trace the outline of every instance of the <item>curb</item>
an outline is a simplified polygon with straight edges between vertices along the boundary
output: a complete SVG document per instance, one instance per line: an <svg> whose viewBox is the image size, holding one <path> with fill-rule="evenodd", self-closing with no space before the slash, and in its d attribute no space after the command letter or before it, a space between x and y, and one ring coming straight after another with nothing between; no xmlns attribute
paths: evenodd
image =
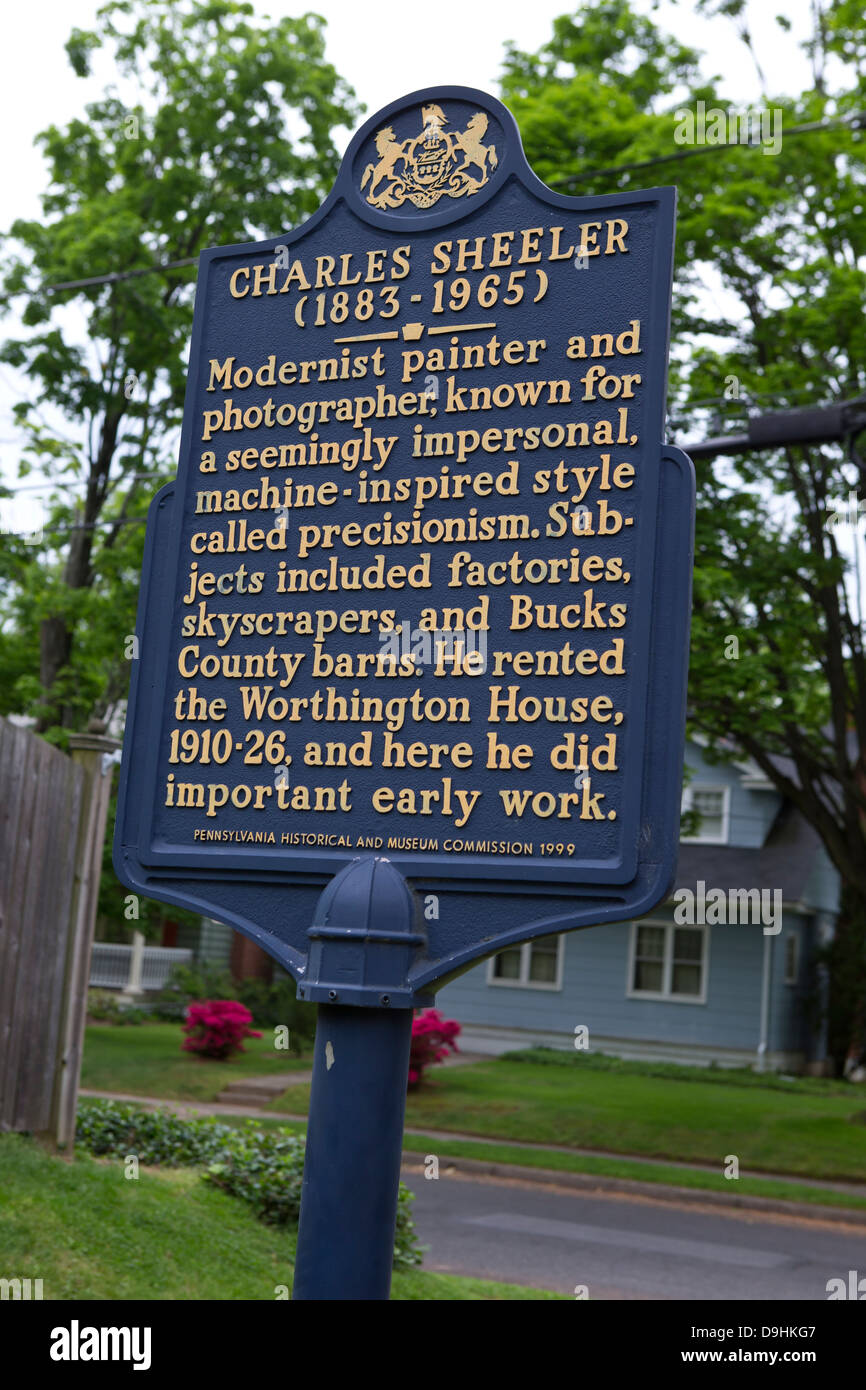
<svg viewBox="0 0 866 1390"><path fill-rule="evenodd" d="M723 1211L733 1209L791 1216L822 1222L866 1226L866 1211L840 1207L826 1207L816 1204L755 1196L720 1193L707 1189L678 1187L673 1185L531 1167L467 1158L451 1158L440 1154L440 1165L468 1175L502 1178L543 1186L566 1187L585 1192L604 1191L622 1195L637 1195L660 1201L671 1201L698 1206L711 1205ZM426 1155L404 1150L402 1157L404 1164L424 1164Z"/></svg>

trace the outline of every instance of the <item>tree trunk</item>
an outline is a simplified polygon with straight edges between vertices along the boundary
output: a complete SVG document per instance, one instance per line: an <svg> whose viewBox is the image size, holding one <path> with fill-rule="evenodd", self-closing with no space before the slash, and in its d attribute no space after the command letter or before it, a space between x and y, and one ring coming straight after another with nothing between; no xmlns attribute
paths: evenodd
<svg viewBox="0 0 866 1390"><path fill-rule="evenodd" d="M44 690L50 690L60 669L68 662L71 650L71 635L64 618L55 616L43 620L40 626L40 680Z"/></svg>
<svg viewBox="0 0 866 1390"><path fill-rule="evenodd" d="M853 1048L860 1057L864 1046L866 1030L866 897L851 885L842 883L840 911L833 940L822 954L829 971L829 986L827 1007L828 1049L833 1064L834 1076L843 1076L847 1059Z"/></svg>
<svg viewBox="0 0 866 1390"><path fill-rule="evenodd" d="M89 589L93 581L92 560L94 541L94 529L105 503L107 486L123 414L121 410L107 411L103 419L98 455L91 463L80 526L73 530L63 576L64 584L71 590ZM73 632L66 617L55 615L43 620L40 629L40 680L49 707L36 724L37 732L43 733L54 724L67 724L67 711L61 699L50 697L59 674L71 659Z"/></svg>

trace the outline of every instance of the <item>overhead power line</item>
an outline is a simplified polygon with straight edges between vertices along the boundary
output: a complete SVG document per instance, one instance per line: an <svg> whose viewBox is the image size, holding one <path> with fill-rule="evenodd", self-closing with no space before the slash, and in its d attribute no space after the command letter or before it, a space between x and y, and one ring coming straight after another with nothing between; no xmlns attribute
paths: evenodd
<svg viewBox="0 0 866 1390"><path fill-rule="evenodd" d="M147 516L109 519L87 523L71 523L67 525L54 526L42 528L44 535L61 535L81 531L89 531L104 528L112 528L147 523Z"/></svg>
<svg viewBox="0 0 866 1390"><path fill-rule="evenodd" d="M631 172L727 149L730 145L705 144L640 161L587 171L548 181L550 187L559 187L596 178ZM183 268L197 264L197 256L127 271L118 271L71 281L41 286L44 293L52 293L120 282L131 278ZM845 126L855 129L866 128L866 111L858 111L847 116L800 124L783 130L783 136L801 135ZM741 148L754 149L759 147L759 142L744 144Z"/></svg>
<svg viewBox="0 0 866 1390"><path fill-rule="evenodd" d="M664 163L672 162L704 155L733 147L749 149L759 148L761 141L741 144L735 142L697 145L692 148L680 150L664 155L655 156L641 161L592 170L548 181L550 187L558 187L595 178L608 176L645 169ZM866 111L859 111L847 116L802 124L782 129L783 138L846 126L856 129L866 128ZM731 108L732 115L735 108Z"/></svg>
<svg viewBox="0 0 866 1390"><path fill-rule="evenodd" d="M86 478L68 480L45 480L39 483L11 486L0 479L0 496L12 496L25 492L47 493L52 491L56 488L61 490L88 486L90 480ZM124 481L131 483L154 480L164 476L159 473L141 473L127 476Z"/></svg>
<svg viewBox="0 0 866 1390"><path fill-rule="evenodd" d="M49 293L117 282L153 273L162 272L194 265L198 263L198 257L191 257L175 261L121 272L113 272L83 279L43 286L43 291Z"/></svg>

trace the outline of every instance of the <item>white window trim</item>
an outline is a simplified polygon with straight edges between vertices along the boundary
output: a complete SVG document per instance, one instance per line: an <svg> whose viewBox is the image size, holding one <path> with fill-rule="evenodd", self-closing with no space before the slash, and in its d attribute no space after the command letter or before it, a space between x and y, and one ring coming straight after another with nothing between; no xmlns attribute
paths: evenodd
<svg viewBox="0 0 866 1390"><path fill-rule="evenodd" d="M785 936L784 984L788 986L795 986L798 982L800 970L800 937L798 931L789 931ZM787 967L787 947L789 940L794 942L793 958L793 973L789 975Z"/></svg>
<svg viewBox="0 0 866 1390"><path fill-rule="evenodd" d="M520 975L518 979L504 979L495 975L494 970L496 955L489 957L487 971L487 984L496 987L515 988L552 991L561 991L563 980L565 934L559 934L557 938L556 977L554 982L535 981L528 978L531 948L537 938L502 949L515 949L519 947L521 952Z"/></svg>
<svg viewBox="0 0 866 1390"><path fill-rule="evenodd" d="M693 792L698 791L722 792L722 828L721 837L700 831L692 835L681 835L682 843L725 844L729 843L730 801L731 788L728 784L699 783L691 783L683 789L682 811L690 811L693 806Z"/></svg>
<svg viewBox="0 0 866 1390"><path fill-rule="evenodd" d="M706 1005L710 955L710 929L706 924L680 924L653 918L643 918L632 922L627 965L626 996L633 999L689 1005ZM673 961L672 934L675 929L684 925L689 929L702 932L701 981L701 993L697 995L686 995L670 993L670 987ZM633 984L638 929L641 925L665 928L666 932L663 962L663 976L665 989L660 993L634 989Z"/></svg>

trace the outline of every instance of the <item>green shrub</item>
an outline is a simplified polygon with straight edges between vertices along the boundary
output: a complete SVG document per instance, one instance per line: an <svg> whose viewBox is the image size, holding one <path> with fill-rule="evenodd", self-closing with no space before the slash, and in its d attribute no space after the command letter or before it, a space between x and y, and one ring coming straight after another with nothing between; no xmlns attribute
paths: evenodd
<svg viewBox="0 0 866 1390"><path fill-rule="evenodd" d="M83 1101L79 1109L76 1141L94 1155L124 1159L133 1153L143 1165L203 1166L202 1179L247 1202L262 1221L272 1225L295 1224L299 1215L303 1173L305 1140L282 1130L265 1130L253 1119L236 1128L209 1118L184 1119L164 1110L146 1110L131 1104L109 1101ZM395 1268L407 1268L421 1263L422 1256L411 1215L412 1193L400 1183L394 1257Z"/></svg>
<svg viewBox="0 0 866 1390"><path fill-rule="evenodd" d="M189 1003L199 1000L212 999L237 999L236 988L231 976L225 968L211 963L204 963L200 966L181 964L173 966L166 984L156 997L153 1006L153 1015L169 1021L184 1018Z"/></svg>
<svg viewBox="0 0 866 1390"><path fill-rule="evenodd" d="M225 1191L246 1201L266 1224L280 1225L296 1222L299 1216L304 1160L305 1143L303 1138L274 1131L265 1131L244 1126L233 1133L203 1174L205 1179Z"/></svg>
<svg viewBox="0 0 866 1390"><path fill-rule="evenodd" d="M196 1001L218 999L238 1001L250 1010L256 1027L267 1028L283 1025L288 1029L290 1051L299 1056L314 1042L316 1023L316 1005L297 1000L295 982L288 973L277 968L272 982L251 978L236 982L223 967L205 963L201 965L177 965L173 968L166 986L157 997L153 1010L158 1017L168 1020L183 1019L189 1004Z"/></svg>
<svg viewBox="0 0 866 1390"><path fill-rule="evenodd" d="M272 1027L284 1025L288 1028L290 1051L300 1056L307 1046L311 1048L315 1037L317 1010L316 1005L298 1000L296 996L297 983L289 976L280 971L280 976L271 982L255 979L248 979L237 983L235 987L235 997L249 1009L257 1027Z"/></svg>
<svg viewBox="0 0 866 1390"><path fill-rule="evenodd" d="M799 1076L793 1077L777 1071L758 1072L752 1067L726 1067L622 1058L608 1054L567 1048L557 1049L540 1046L500 1053L494 1060L498 1063L528 1063L535 1066L546 1066L617 1073L622 1076L643 1076L686 1083L715 1084L726 1087L779 1090L816 1095L850 1095L850 1083L820 1078Z"/></svg>
<svg viewBox="0 0 866 1390"><path fill-rule="evenodd" d="M242 1130L235 1130L217 1158L208 1165L204 1178L225 1191L249 1203L255 1213L267 1224L279 1225L297 1222L300 1211L304 1162L305 1142L302 1137L259 1128L254 1121L248 1121ZM400 1182L395 1237L394 1266L405 1268L421 1263L422 1254L416 1238L410 1210L414 1195Z"/></svg>
<svg viewBox="0 0 866 1390"><path fill-rule="evenodd" d="M106 1022L121 1025L137 1025L143 1023L148 1015L144 1010L120 1003L117 995L108 990L89 989L87 997L87 1017L94 1022Z"/></svg>
<svg viewBox="0 0 866 1390"><path fill-rule="evenodd" d="M122 1158L134 1153L142 1164L174 1167L208 1163L232 1132L232 1128L211 1118L184 1119L166 1110L147 1110L132 1104L111 1101L85 1100L79 1105L75 1141L94 1155Z"/></svg>

